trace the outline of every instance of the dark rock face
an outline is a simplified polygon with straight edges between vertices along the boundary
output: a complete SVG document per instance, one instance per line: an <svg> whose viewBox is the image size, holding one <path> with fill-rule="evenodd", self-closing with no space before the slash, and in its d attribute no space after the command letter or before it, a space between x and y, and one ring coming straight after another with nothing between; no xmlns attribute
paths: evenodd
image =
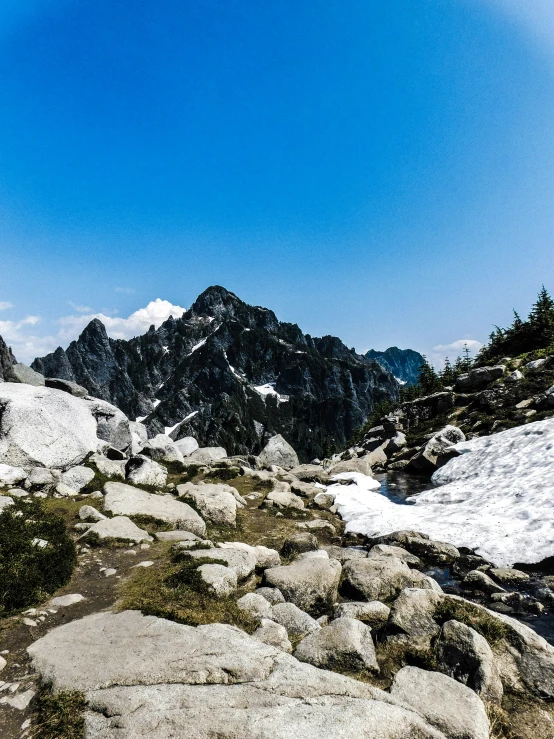
<svg viewBox="0 0 554 739"><path fill-rule="evenodd" d="M417 384L421 367L424 363L424 359L422 355L414 350L408 349L403 350L396 347L391 347L383 352L373 350L369 350L365 355L365 357L376 361L393 374L397 380L400 380L407 384L413 385Z"/></svg>
<svg viewBox="0 0 554 739"><path fill-rule="evenodd" d="M0 335L0 381L7 381L10 372L10 368L17 363L17 361L10 347L8 347Z"/></svg>
<svg viewBox="0 0 554 739"><path fill-rule="evenodd" d="M224 288L216 286L207 289L181 318L167 320L163 325L129 341L110 339L101 321L93 320L66 351L60 348L43 358L36 359L32 366L47 377L56 377L82 384L92 395L113 403L132 418L143 418L151 435L176 427L170 434L176 439L191 435L197 438L201 446L221 445L231 454L258 453L269 437L280 432L304 460L324 456L330 449L343 447L355 429L364 423L376 403L398 398L398 385L391 373L375 362L351 351L338 338L327 336L319 339L304 335L297 325L279 322L273 312L264 308L249 306Z"/></svg>

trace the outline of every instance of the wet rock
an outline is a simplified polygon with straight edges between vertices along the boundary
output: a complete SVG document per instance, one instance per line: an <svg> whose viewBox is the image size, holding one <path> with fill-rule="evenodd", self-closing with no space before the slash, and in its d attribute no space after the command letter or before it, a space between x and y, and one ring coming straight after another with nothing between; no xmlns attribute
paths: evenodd
<svg viewBox="0 0 554 739"><path fill-rule="evenodd" d="M357 619L342 617L334 620L328 625L302 639L293 656L303 662L307 662L318 667L347 671L369 670L378 672L379 670L370 628Z"/></svg>
<svg viewBox="0 0 554 739"><path fill-rule="evenodd" d="M465 588L479 590L486 593L496 593L505 592L504 588L495 583L487 574L479 570L472 570L463 579L462 583Z"/></svg>
<svg viewBox="0 0 554 739"><path fill-rule="evenodd" d="M434 564L450 564L460 557L460 552L456 547L448 543L421 537L421 536L412 537L408 536L402 543L403 548L407 549L411 553L416 555Z"/></svg>
<svg viewBox="0 0 554 739"><path fill-rule="evenodd" d="M491 568L488 572L492 577L502 583L510 586L525 583L530 580L530 576L525 572L511 568Z"/></svg>

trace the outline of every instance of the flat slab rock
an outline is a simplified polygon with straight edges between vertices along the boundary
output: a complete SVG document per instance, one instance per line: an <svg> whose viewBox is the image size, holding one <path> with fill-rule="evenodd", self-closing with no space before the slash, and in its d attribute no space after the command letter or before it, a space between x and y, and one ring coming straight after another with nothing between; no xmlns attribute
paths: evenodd
<svg viewBox="0 0 554 739"><path fill-rule="evenodd" d="M126 610L120 614L98 613L56 628L27 648L34 667L44 680L51 681L55 690L83 690L88 702L85 714L87 739L139 739L143 737L194 739L310 739L407 739L445 739L445 735L434 728L416 712L403 706L387 693L355 680L302 663L275 647L266 644L229 625L217 624L192 627Z"/></svg>
<svg viewBox="0 0 554 739"><path fill-rule="evenodd" d="M101 540L111 539L128 541L136 543L145 542L150 542L153 540L145 530L141 529L130 519L125 516L117 516L110 519L106 518L93 524L82 536L81 539L87 538L94 534Z"/></svg>
<svg viewBox="0 0 554 739"><path fill-rule="evenodd" d="M179 528L190 531L196 535L203 536L206 532L206 525L202 518L187 504L179 501L170 495L155 495L123 483L109 482L104 485L104 509L114 514L127 516L138 515L147 515L170 523Z"/></svg>

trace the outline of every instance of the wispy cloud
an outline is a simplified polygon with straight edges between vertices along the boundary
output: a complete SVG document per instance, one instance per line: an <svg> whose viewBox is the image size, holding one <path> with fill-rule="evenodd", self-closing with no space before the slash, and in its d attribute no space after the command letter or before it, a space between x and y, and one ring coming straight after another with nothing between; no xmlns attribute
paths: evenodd
<svg viewBox="0 0 554 739"><path fill-rule="evenodd" d="M10 309L14 307L12 303L7 301L0 301L0 311L6 310Z"/></svg>
<svg viewBox="0 0 554 739"><path fill-rule="evenodd" d="M68 303L73 309L79 313L91 313L93 309L90 307L76 304L72 301L68 301Z"/></svg>
<svg viewBox="0 0 554 739"><path fill-rule="evenodd" d="M135 293L135 290L129 287L116 287L115 290L116 293L130 295Z"/></svg>

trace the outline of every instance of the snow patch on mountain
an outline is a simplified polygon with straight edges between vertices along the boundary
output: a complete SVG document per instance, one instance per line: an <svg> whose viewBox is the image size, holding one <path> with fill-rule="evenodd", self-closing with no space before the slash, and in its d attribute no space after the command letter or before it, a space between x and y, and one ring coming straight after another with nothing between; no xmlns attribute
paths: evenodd
<svg viewBox="0 0 554 739"><path fill-rule="evenodd" d="M435 473L431 481L438 486L410 498L412 505L394 503L359 479L350 485L331 485L328 489L334 493L340 515L347 523L347 530L375 536L402 529L421 531L433 538L476 549L479 554L501 566L517 563L535 563L554 555L554 419L546 419L492 435L460 443L455 448L461 453Z"/></svg>

